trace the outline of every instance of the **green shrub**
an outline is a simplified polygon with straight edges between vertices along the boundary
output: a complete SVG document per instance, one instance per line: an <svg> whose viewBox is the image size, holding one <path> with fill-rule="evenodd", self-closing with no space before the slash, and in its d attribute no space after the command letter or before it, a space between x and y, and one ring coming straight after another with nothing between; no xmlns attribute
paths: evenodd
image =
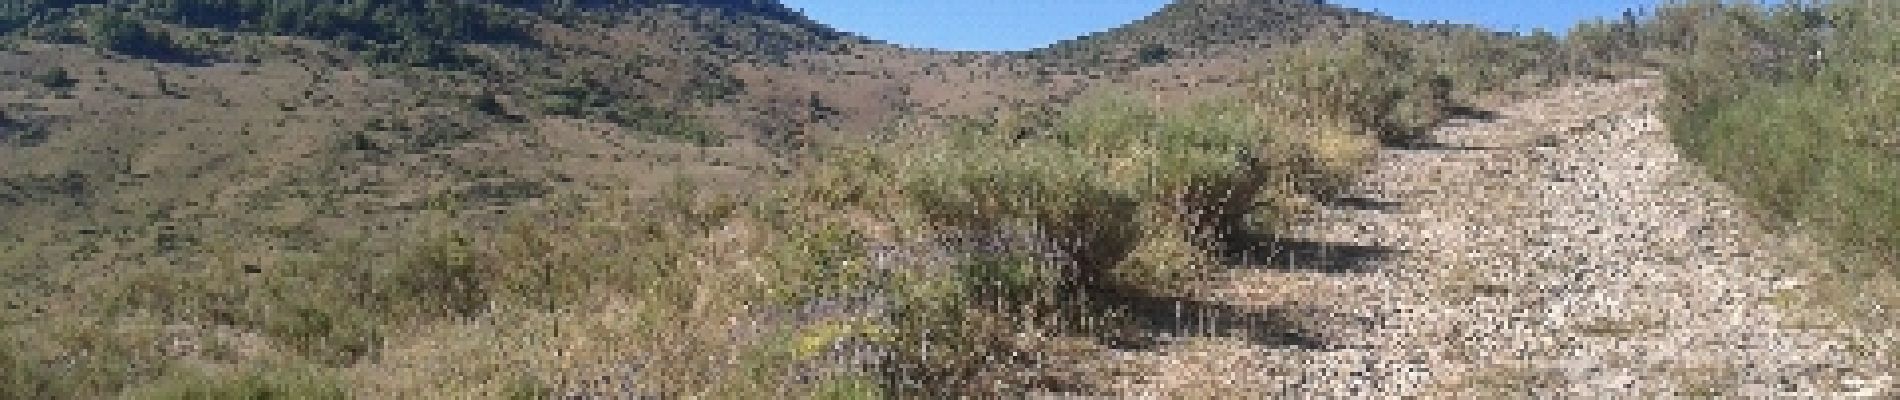
<svg viewBox="0 0 1900 400"><path fill-rule="evenodd" d="M814 392L811 398L815 400L869 400L890 398L886 394L886 390L881 387L878 381L862 377L846 377L823 382Z"/></svg>
<svg viewBox="0 0 1900 400"><path fill-rule="evenodd" d="M33 81L45 87L53 89L70 89L77 85L78 81L72 77L68 71L62 67L54 67L34 76Z"/></svg>
<svg viewBox="0 0 1900 400"><path fill-rule="evenodd" d="M783 299L795 302L814 299L856 295L860 289L872 289L875 280L863 256L863 238L839 224L822 223L815 226L800 227L801 234L772 245L765 257L772 266L771 270L780 274L776 285L770 289Z"/></svg>
<svg viewBox="0 0 1900 400"><path fill-rule="evenodd" d="M553 396L556 389L540 379L523 374L518 376L512 380L503 388L501 396L508 400L526 400L545 399Z"/></svg>
<svg viewBox="0 0 1900 400"><path fill-rule="evenodd" d="M888 344L892 353L885 368L889 379L881 390L905 398L933 398L952 397L985 391L975 374L987 366L1008 361L1006 337L1038 317L1032 310L1048 303L1057 282L1047 261L1021 256L992 255L975 257L950 267L951 276L928 274L907 274L895 293L897 306L890 313L892 334Z"/></svg>
<svg viewBox="0 0 1900 400"><path fill-rule="evenodd" d="M350 303L319 294L307 299L288 296L267 300L259 299L248 305L249 310L239 323L277 340L295 352L311 359L332 365L348 365L380 348L385 333L392 321L388 317Z"/></svg>
<svg viewBox="0 0 1900 400"><path fill-rule="evenodd" d="M1240 222L1266 204L1294 196L1292 178L1320 164L1298 162L1307 140L1283 138L1253 107L1240 102L1215 102L1168 111L1122 98L1095 98L1069 107L1046 124L978 123L921 143L896 146L879 157L851 157L850 170L827 173L828 187L869 188L823 192L822 199L850 199L849 204L902 209L891 214L914 214L925 227L910 234L979 242L946 246L963 256L956 263L903 273L895 290L898 308L891 314L898 385L885 388L894 393L931 397L994 390L971 374L989 364L1009 362L1007 338L1026 324L1051 317L1043 314L1097 295L1161 295L1202 274L1223 242L1240 239L1248 228ZM890 188L867 183L880 176L893 177Z"/></svg>
<svg viewBox="0 0 1900 400"><path fill-rule="evenodd" d="M260 366L248 368L234 374L209 371L177 374L133 391L130 397L148 399L237 400L275 399L294 400L347 399L351 394L336 373L314 366L291 365L287 366Z"/></svg>
<svg viewBox="0 0 1900 400"><path fill-rule="evenodd" d="M461 235L447 234L420 243L417 249L410 253L402 263L374 272L370 277L375 301L406 312L402 314L429 316L465 316L479 311L488 302L485 278L489 276L475 258L472 240Z"/></svg>
<svg viewBox="0 0 1900 400"><path fill-rule="evenodd" d="M145 318L92 318L84 316L62 316L58 318L47 318L8 327L0 332L0 398L24 399L98 398L111 396L125 389L177 371L186 364L164 352L162 346L170 337L164 328Z"/></svg>
<svg viewBox="0 0 1900 400"><path fill-rule="evenodd" d="M1663 9L1650 28L1660 38L1671 38L1677 54L1668 67L1671 120L1676 139L1688 155L1709 166L1711 173L1783 223L1817 228L1850 253L1873 253L1889 260L1900 259L1900 208L1900 129L1900 116L1900 79L1891 72L1900 65L1900 7L1889 2L1845 1L1817 5L1793 4L1769 8L1698 1Z"/></svg>
<svg viewBox="0 0 1900 400"><path fill-rule="evenodd" d="M96 13L88 16L84 21L83 41L96 48L131 54L149 54L169 46L169 40L148 28L141 21L116 13Z"/></svg>
<svg viewBox="0 0 1900 400"><path fill-rule="evenodd" d="M1388 140L1408 140L1428 129L1445 117L1454 85L1453 78L1440 70L1444 63L1433 63L1401 33L1370 30L1350 35L1339 41L1315 41L1282 51L1284 55L1262 74L1255 96L1270 104L1304 106L1303 112L1316 117L1341 119L1373 132Z"/></svg>
<svg viewBox="0 0 1900 400"><path fill-rule="evenodd" d="M1249 166L1241 159L1271 135L1246 108L1237 103L1206 103L1178 110L1160 110L1126 99L1108 98L1083 102L1060 115L1044 140L1060 147L1081 150L1087 157L1122 162L1115 179L1129 180L1141 197L1161 197L1198 179L1219 175L1231 175ZM1149 174L1144 177L1127 174Z"/></svg>
<svg viewBox="0 0 1900 400"><path fill-rule="evenodd" d="M1862 251L1900 248L1900 162L1892 141L1894 123L1890 112L1864 105L1894 104L1900 84L1888 74L1876 71L1872 77L1848 78L1866 86L1844 91L1833 86L1811 82L1780 87L1758 86L1738 99L1714 104L1685 119L1678 129L1678 141L1690 155L1709 166L1717 178L1734 185L1740 193L1782 220L1820 228L1841 243Z"/></svg>
<svg viewBox="0 0 1900 400"><path fill-rule="evenodd" d="M1706 166L1711 175L1728 185L1783 230L1817 237L1825 258L1795 265L1818 277L1816 285L1791 297L1846 317L1841 321L1875 329L1890 327L1897 299L1884 295L1900 278L1900 193L1900 112L1900 76L1893 73L1900 65L1900 3L1868 0L1846 0L1765 7L1700 1L1664 8L1647 27L1668 55L1665 82L1672 95L1665 104L1673 136L1687 156Z"/></svg>
<svg viewBox="0 0 1900 400"><path fill-rule="evenodd" d="M1114 262L1124 252L1139 228L1134 219L1138 204L1132 193L1092 171L1106 171L1108 166L1103 160L1091 159L1078 150L1050 147L1004 147L953 152L916 160L902 179L905 193L937 226L983 232L1018 230L1036 232L1060 248L1064 255L1077 263L1097 265Z"/></svg>
<svg viewBox="0 0 1900 400"><path fill-rule="evenodd" d="M1187 271L1164 272L1144 269L1180 267L1181 263L1155 261L1151 252L1140 266L1124 263L1134 250L1164 236L1198 250L1174 252L1179 255L1216 250L1251 233L1248 220L1293 198L1357 172L1356 164L1328 157L1354 158L1370 146L1341 144L1355 140L1334 138L1344 134L1333 129L1281 134L1254 108L1238 102L1215 102L1174 110L1161 110L1124 99L1087 100L1067 110L1045 130L1019 138L1018 132L983 127L949 135L939 142L910 150L893 169L902 197L931 224L956 233L1031 233L1008 237L1037 239L1073 268L1061 278L1071 285L1153 289L1172 286L1163 277L1187 278Z"/></svg>

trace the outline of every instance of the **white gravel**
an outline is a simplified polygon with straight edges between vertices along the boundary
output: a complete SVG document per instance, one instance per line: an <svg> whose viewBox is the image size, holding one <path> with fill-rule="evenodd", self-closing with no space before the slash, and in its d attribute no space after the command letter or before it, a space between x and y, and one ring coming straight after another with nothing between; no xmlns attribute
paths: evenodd
<svg viewBox="0 0 1900 400"><path fill-rule="evenodd" d="M1316 214L1296 233L1299 238L1344 244L1386 246L1403 252L1370 265L1369 272L1312 272L1293 269L1243 269L1208 284L1194 296L1250 307L1312 309L1308 323L1329 348L1287 348L1216 338L1123 355L1153 375L1121 381L1123 394L1135 397L1457 398L1652 398L1703 397L1900 398L1891 369L1871 362L1889 343L1844 329L1792 328L1788 320L1798 310L1770 304L1786 290L1799 290L1800 278L1775 272L1799 258L1786 239L1769 234L1751 219L1727 190L1713 183L1676 150L1651 106L1660 95L1654 78L1580 84L1502 109L1500 120L1452 125L1432 135L1454 149L1382 151L1369 178L1353 191L1364 197L1401 204L1394 210L1325 210Z"/></svg>

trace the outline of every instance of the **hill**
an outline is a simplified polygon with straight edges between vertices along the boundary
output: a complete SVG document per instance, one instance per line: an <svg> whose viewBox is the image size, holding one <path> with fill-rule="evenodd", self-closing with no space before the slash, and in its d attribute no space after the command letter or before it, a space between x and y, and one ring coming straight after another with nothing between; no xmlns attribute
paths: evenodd
<svg viewBox="0 0 1900 400"><path fill-rule="evenodd" d="M1535 170L1627 164L1602 142L1560 143L1575 159L1499 162L1520 173L1495 174L1472 154L1531 152L1549 145L1468 141L1450 134L1472 127L1497 140L1549 130L1592 132L1568 120L1656 102L1648 80L1617 81L1601 98L1579 99L1573 90L1616 68L1665 65L1669 27L1585 26L1572 38L1502 34L1472 27L1416 24L1309 0L1180 0L1125 26L1026 52L956 52L907 48L832 29L771 0L376 1L38 0L0 4L0 282L0 398L353 397L637 397L950 397L1161 389L1217 364L1179 346L1233 350L1231 361L1313 359L1347 360L1352 353L1323 349L1328 340L1373 342L1435 327L1328 332L1330 310L1389 307L1404 299L1332 296L1302 309L1275 309L1271 278L1315 272L1306 282L1330 290L1403 280L1303 258L1383 245L1297 236L1371 225L1419 256L1364 264L1444 274L1393 296L1450 290L1538 287L1521 279L1482 287L1433 287L1438 278L1543 263L1534 250L1433 236L1456 225L1508 230L1543 221L1534 209L1586 201L1536 180L1485 186ZM1707 84L1693 99L1724 99L1718 78L1750 69L1709 62L1667 85ZM1181 336L1183 313L1270 329ZM1514 262L1440 269L1458 254L1489 249ZM1457 219L1463 197L1498 203L1497 220ZM1181 380L1126 386L1077 365ZM1662 251L1628 253L1595 235L1579 241L1594 256L1678 254ZM1605 296L1714 308L1707 302L1624 291ZM1458 175L1445 194L1427 195L1439 182L1406 174ZM1617 212L1600 218L1655 218L1674 209ZM1788 65L1785 55L1755 59L1749 68ZM1414 192L1389 198L1363 192L1367 186ZM1127 363L1065 362L1108 353ZM1627 171L1616 180L1680 182ZM1294 375L1322 379L1333 370L1313 366ZM1654 197L1609 197L1631 208ZM1671 198L1726 199L1692 190ZM1175 359L1182 370L1143 370ZM1207 291L1244 291L1239 301ZM1385 215L1400 208L1430 215Z"/></svg>
<svg viewBox="0 0 1900 400"><path fill-rule="evenodd" d="M1187 0L1170 3L1149 16L1125 26L1057 43L1048 47L1028 52L1031 57L1043 58L1100 61L1119 60L1151 63L1173 57L1228 50L1227 55L1285 45L1312 38L1336 38L1351 30L1374 26L1399 25L1399 21L1314 0Z"/></svg>

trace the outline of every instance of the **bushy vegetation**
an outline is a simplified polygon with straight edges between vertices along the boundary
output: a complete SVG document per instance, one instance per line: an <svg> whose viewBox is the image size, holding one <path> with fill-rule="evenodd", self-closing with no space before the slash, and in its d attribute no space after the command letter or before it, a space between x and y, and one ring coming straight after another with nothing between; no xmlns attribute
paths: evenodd
<svg viewBox="0 0 1900 400"><path fill-rule="evenodd" d="M298 366L276 367L265 366L252 369L241 370L234 376L218 376L216 371L196 372L202 375L181 375L168 378L132 394L131 397L151 399L174 399L235 400L258 399L350 399L350 393L341 380L331 372L318 367Z"/></svg>
<svg viewBox="0 0 1900 400"><path fill-rule="evenodd" d="M1851 298L1862 311L1894 308L1891 298L1871 303L1862 298L1900 282L1893 267L1900 257L1900 177L1900 111L1900 29L1900 3L1867 0L1848 0L1818 3L1794 2L1772 6L1693 1L1662 7L1650 18L1617 25L1618 37L1652 53L1648 61L1661 64L1672 96L1666 105L1675 138L1681 148L1789 232L1818 233L1838 268L1820 268L1821 272L1843 272L1826 291L1843 291L1818 297Z"/></svg>
<svg viewBox="0 0 1900 400"><path fill-rule="evenodd" d="M1438 32L1405 31L1373 28L1346 33L1340 40L1310 41L1278 52L1278 57L1259 76L1254 95L1277 104L1301 104L1297 118L1336 120L1376 134L1387 143L1401 143L1413 140L1459 110L1472 108L1477 96L1516 84L1525 75L1551 74L1557 61L1546 59L1559 51L1557 42L1547 35L1518 38L1499 37L1495 34L1465 30Z"/></svg>
<svg viewBox="0 0 1900 400"><path fill-rule="evenodd" d="M1274 232L1273 220L1304 204L1325 187L1350 180L1373 145L1371 137L1346 130L1301 129L1257 110L1268 107L1230 99L1177 109L1163 109L1133 100L1111 97L1072 105L1046 127L1023 129L1007 121L977 124L867 150L847 151L831 156L838 163L816 167L808 199L887 218L897 235L881 239L891 252L911 257L884 261L900 268L892 292L901 300L893 326L899 356L899 391L945 395L937 390L1005 390L981 386L1009 381L978 379L971 370L1012 352L1008 337L1024 329L1088 329L1087 322L1073 319L1093 298L1105 296L1164 296L1222 265L1222 253ZM1038 321L1025 328L1006 321Z"/></svg>
<svg viewBox="0 0 1900 400"><path fill-rule="evenodd" d="M238 240L193 265L152 265L144 271L75 279L73 292L58 295L59 319L6 318L7 380L21 397L130 394L201 398L276 396L323 398L383 392L450 396L525 393L536 398L588 378L587 371L522 366L523 360L645 365L634 376L644 394L750 397L796 394L859 397L893 393L983 391L985 359L1010 352L1011 320L1042 318L1051 328L1081 323L1049 317L1053 309L1073 309L1091 295L1160 293L1218 263L1218 252L1274 225L1260 222L1298 206L1324 181L1345 181L1357 171L1355 158L1371 147L1370 138L1347 131L1282 128L1257 106L1232 100L1172 111L1124 99L1092 102L1064 111L1053 126L1026 136L1006 124L976 124L954 132L906 132L903 143L845 145L826 151L782 189L733 197L680 186L645 207L624 203L567 203L502 224L482 223L445 205L408 224L402 244L336 240L323 247L249 258ZM810 366L822 366L846 343L892 349L888 376L842 370L794 379ZM412 357L468 352L450 364L407 364ZM473 345L471 337L542 339L444 348L441 341ZM427 365L458 365L456 374L430 373Z"/></svg>
<svg viewBox="0 0 1900 400"><path fill-rule="evenodd" d="M661 137L704 146L722 146L725 142L725 136L692 117L667 109L647 104L642 99L595 87L560 86L540 90L534 97L540 99L529 107L532 111L541 114L593 119L612 123Z"/></svg>
<svg viewBox="0 0 1900 400"><path fill-rule="evenodd" d="M562 116L611 123L657 138L709 147L725 146L726 136L686 110L742 91L740 84L718 65L666 65L668 61L620 48L610 52L561 46L544 46L531 34L537 26L584 22L608 27L607 22L578 19L579 13L536 12L542 2L484 2L413 0L378 2L207 0L163 1L131 0L123 1L44 1L0 10L22 22L10 31L29 40L81 44L116 54L168 62L241 61L280 61L371 69L406 80L405 84L442 90L432 100L467 99L463 106L496 118L491 121L518 123L531 116ZM472 129L444 133L426 123L400 122L370 128L374 132L417 130L411 142L449 144L471 140L481 134ZM659 87L647 78L657 70L686 75L679 87ZM72 84L62 68L59 75L46 77L47 87ZM278 35L310 40L301 45L271 38Z"/></svg>
<svg viewBox="0 0 1900 400"><path fill-rule="evenodd" d="M1449 104L1452 78L1424 60L1396 34L1367 32L1347 38L1341 46L1315 44L1293 50L1278 66L1279 70L1271 72L1264 88L1271 93L1309 101L1308 112L1341 119L1394 138L1415 135L1439 121Z"/></svg>
<svg viewBox="0 0 1900 400"><path fill-rule="evenodd" d="M1893 130L1900 87L1896 6L1870 1L1774 9L1698 4L1662 10L1653 20L1585 25L1564 42L1548 35L1503 40L1475 31L1367 31L1296 46L1254 76L1247 94L1180 107L1103 94L1043 115L1008 115L950 128L893 128L885 142L818 144L772 189L738 194L703 190L685 180L645 204L608 191L570 193L539 185L526 190L550 203L497 218L441 195L412 219L386 222L398 231L293 248L247 237L306 228L291 225L199 232L202 255L166 260L113 260L108 275L89 269L42 276L8 288L9 308L0 312L0 397L299 398L375 397L542 398L601 384L621 395L734 398L996 397L1039 384L1030 378L988 375L1042 350L1020 340L1022 332L1109 330L1092 302L1114 296L1163 298L1233 261L1226 257L1280 231L1293 214L1353 182L1377 141L1409 141L1483 95L1526 75L1598 72L1647 63L1666 67L1674 94L1671 117L1684 148L1744 194L1793 226L1816 226L1846 247L1891 265L1900 242L1900 138ZM522 37L504 9L464 2L41 2L100 18L94 44L121 52L170 25L303 36L371 46L396 43L505 42ZM721 141L710 129L595 77L554 79L561 71L533 71L548 83L519 91L526 96L472 95L471 108L505 122L522 113L596 119L713 146ZM424 154L471 138L452 123L413 127L394 123L338 140L350 149ZM437 60L442 48L397 49L396 60ZM302 196L338 215L354 212L327 194ZM1164 63L1178 54L1159 46L1139 53L1144 64ZM0 22L17 29L31 19L0 7ZM60 69L41 78L49 87L74 85ZM23 265L36 259L0 248L0 260ZM124 14L101 13L80 4L105 3Z"/></svg>
<svg viewBox="0 0 1900 400"><path fill-rule="evenodd" d="M1900 193L1893 191L1900 175L1896 152L1900 80L1892 71L1900 64L1900 32L1893 23L1900 20L1900 7L1884 2L1844 1L1820 5L1791 5L1773 8L1695 3L1661 12L1654 27L1663 32L1681 31L1680 58L1667 72L1671 89L1677 92L1678 139L1689 153L1708 164L1715 173L1784 221L1814 226L1855 249L1887 252L1900 247Z"/></svg>
<svg viewBox="0 0 1900 400"><path fill-rule="evenodd" d="M52 27L76 18L84 33L79 36L90 45L134 55L167 58L186 51L160 30L146 24L169 24L180 27L217 29L338 41L348 48L366 51L382 61L418 64L441 64L458 62L464 57L454 46L465 43L520 43L529 40L524 16L499 5L474 2L419 0L360 2L224 0L134 1L36 0L0 8L0 33L36 27Z"/></svg>

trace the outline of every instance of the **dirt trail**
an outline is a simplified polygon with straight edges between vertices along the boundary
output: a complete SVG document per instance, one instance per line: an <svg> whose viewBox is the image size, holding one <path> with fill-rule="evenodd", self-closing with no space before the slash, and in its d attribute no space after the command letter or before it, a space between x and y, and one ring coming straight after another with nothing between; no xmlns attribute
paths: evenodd
<svg viewBox="0 0 1900 400"><path fill-rule="evenodd" d="M1433 146L1381 150L1372 172L1346 199L1313 214L1275 248L1204 283L1173 310L1179 321L1195 321L1194 334L1152 346L1105 349L1073 368L1093 372L1101 394L1164 397L1436 398L1879 397L1900 396L1890 371L1876 364L1874 354L1887 354L1878 339L1797 319L1805 311L1778 304L1803 281L1783 267L1803 260L1796 242L1771 235L1751 220L1727 190L1712 182L1677 152L1652 108L1661 90L1654 77L1571 85L1500 109L1495 120L1455 122L1432 133ZM1242 317L1195 318L1219 312Z"/></svg>

